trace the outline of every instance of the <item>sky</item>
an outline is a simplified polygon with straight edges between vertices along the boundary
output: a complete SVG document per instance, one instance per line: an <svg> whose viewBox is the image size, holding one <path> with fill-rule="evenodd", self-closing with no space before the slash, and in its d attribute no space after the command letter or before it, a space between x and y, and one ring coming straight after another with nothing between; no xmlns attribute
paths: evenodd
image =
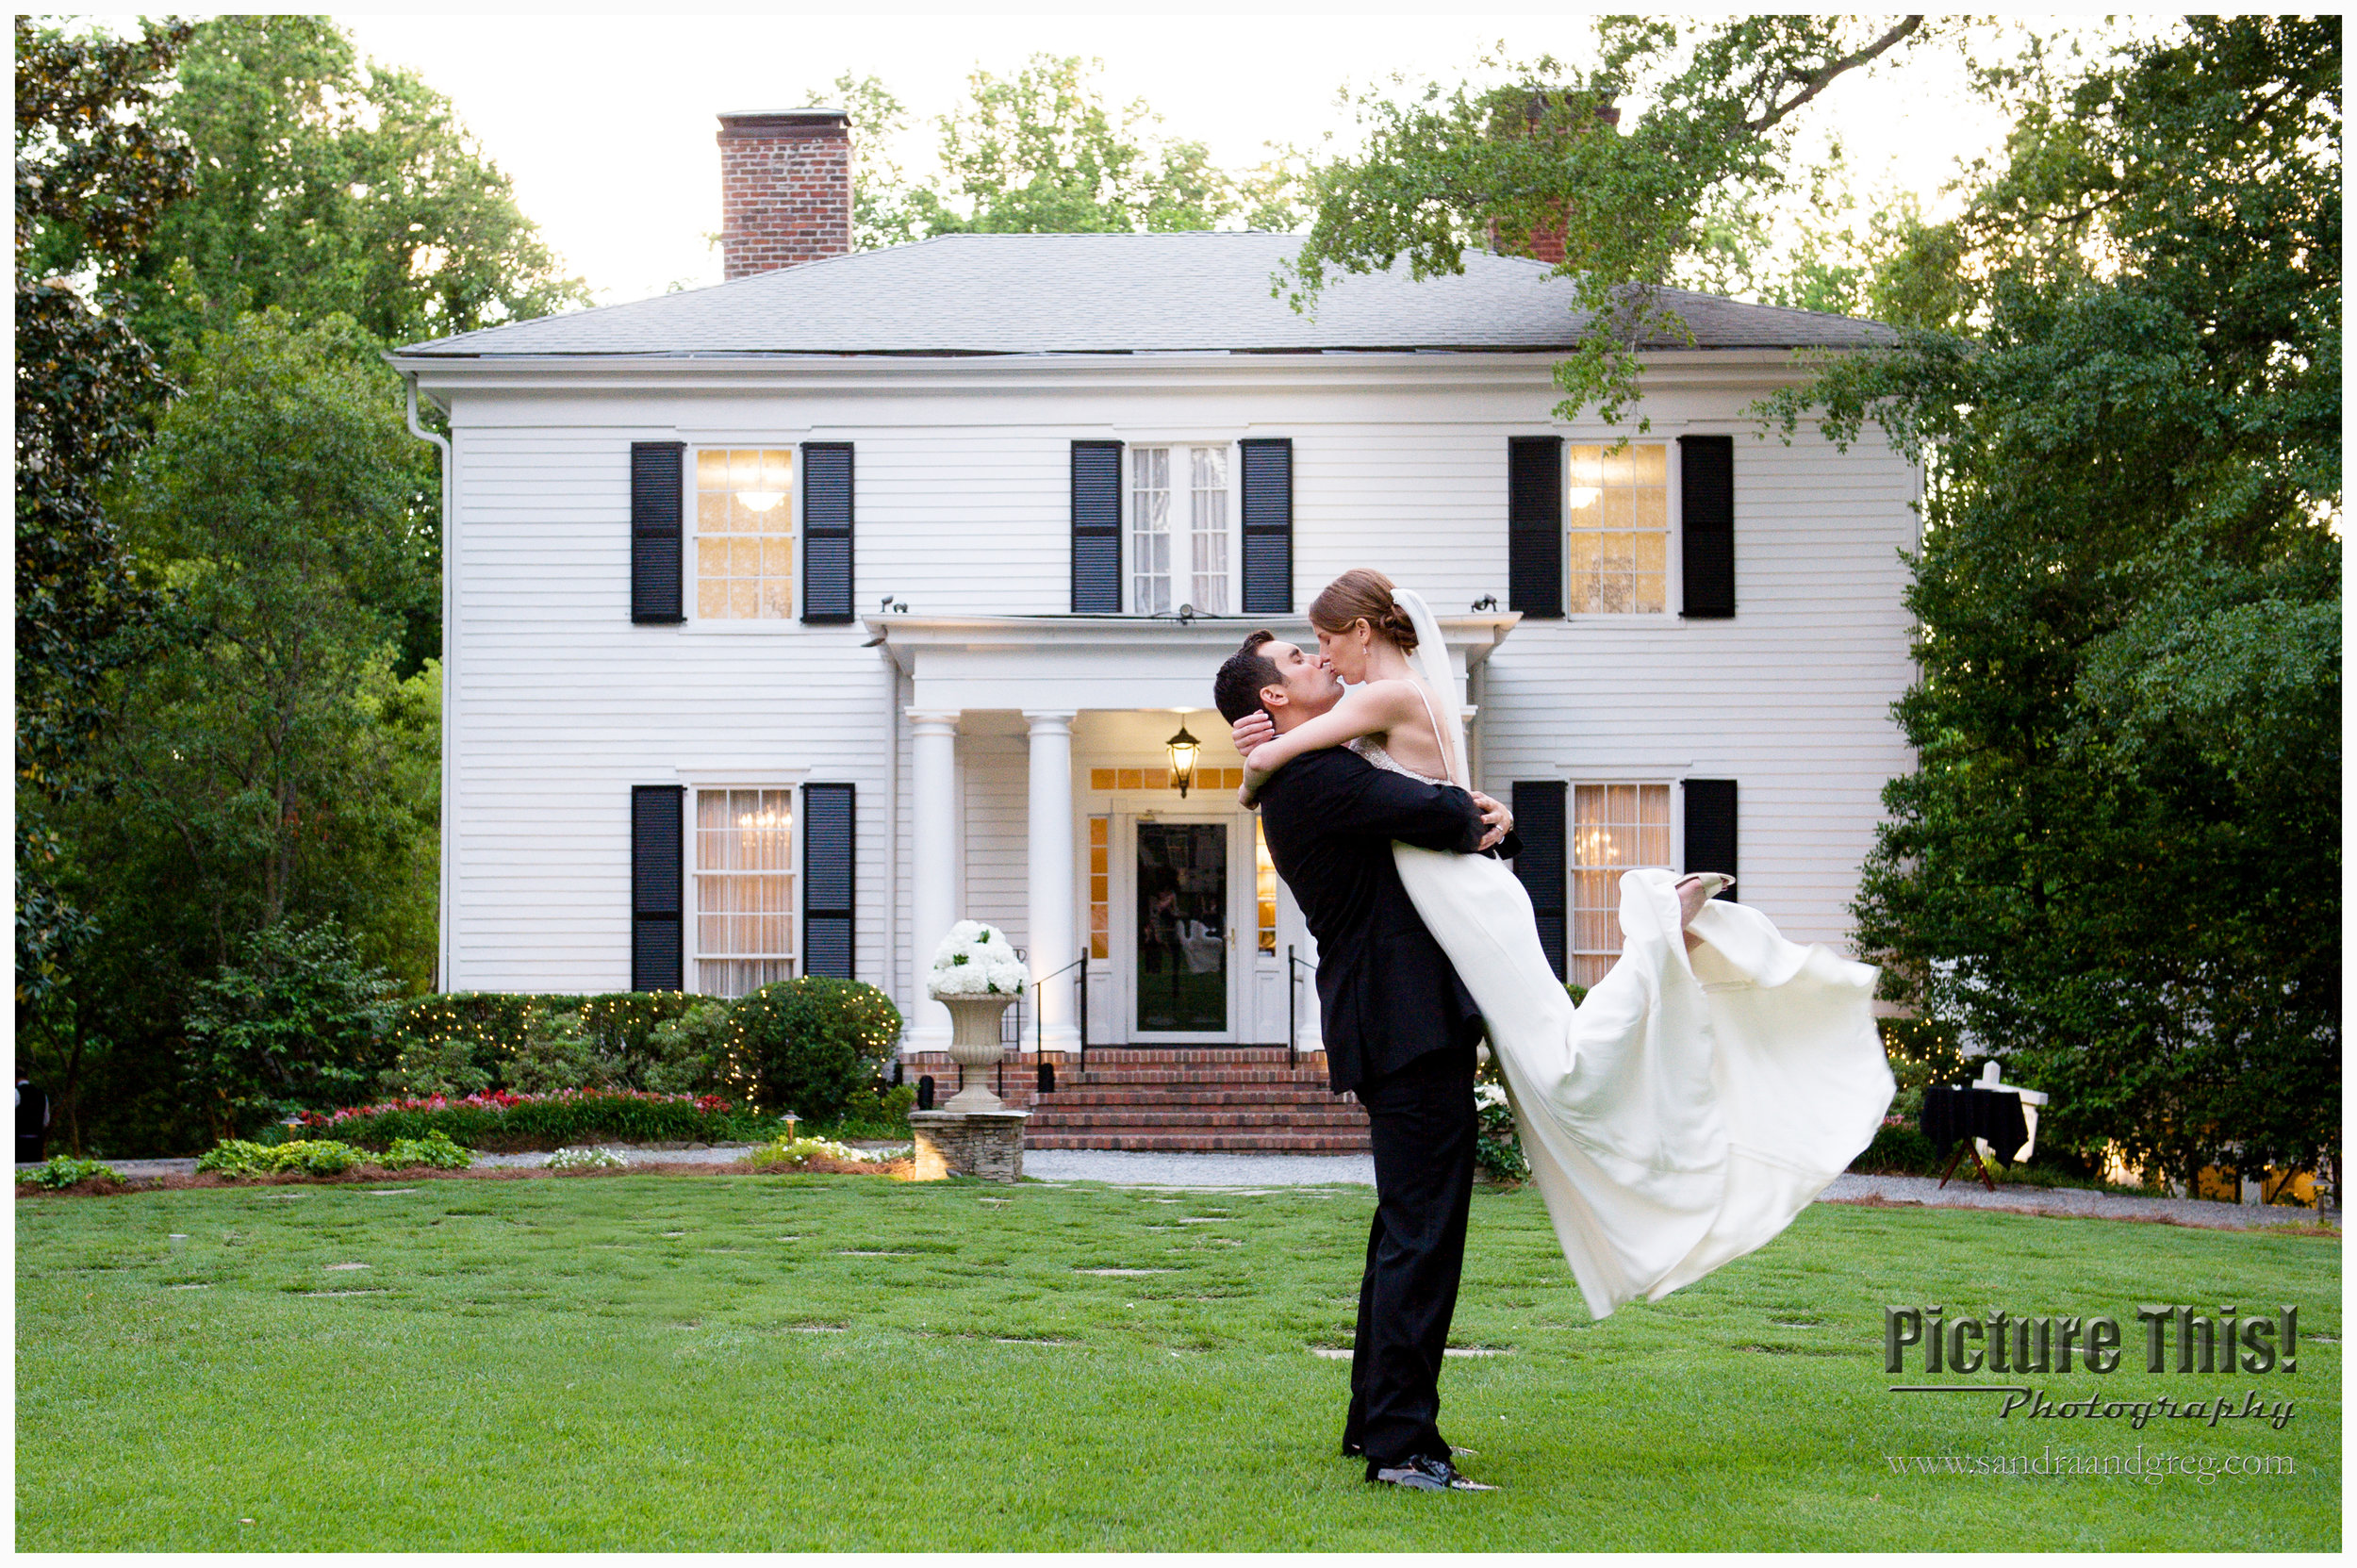
<svg viewBox="0 0 2357 1568"><path fill-rule="evenodd" d="M675 16L337 14L370 57L413 68L452 100L486 152L513 178L519 205L602 304L643 298L675 285L718 282L717 113L799 107L844 71L879 76L910 109L918 128L899 157L913 170L930 160L931 118L953 106L976 65L1007 75L1036 51L1102 58L1109 98L1145 97L1174 135L1204 141L1223 166L1260 164L1272 141L1312 149L1355 123L1336 94L1401 74L1455 84L1502 41L1513 56L1580 55L1588 20L1559 7L1468 14L1390 12L1369 7L1199 9L1183 16L1093 8L1085 14L929 14L837 6L825 12ZM1954 70L1944 63L1844 80L1823 100L1822 127L1843 138L1855 176L1874 201L1913 190L1931 210L1960 159L1992 147L2001 124L1961 92Z"/></svg>

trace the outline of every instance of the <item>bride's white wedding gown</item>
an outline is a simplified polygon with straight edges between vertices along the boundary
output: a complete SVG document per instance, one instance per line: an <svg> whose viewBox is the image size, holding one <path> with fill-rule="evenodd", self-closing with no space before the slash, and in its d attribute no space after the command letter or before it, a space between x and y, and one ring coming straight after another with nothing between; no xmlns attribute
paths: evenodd
<svg viewBox="0 0 2357 1568"><path fill-rule="evenodd" d="M1896 1090L1870 1009L1876 971L1818 947L1789 943L1758 910L1713 900L1689 927L1703 943L1689 952L1681 938L1673 875L1662 869L1630 870L1620 879L1621 957L1575 1010L1542 951L1527 892L1503 861L1393 845L1404 888L1480 1008L1515 1114L1521 1145L1571 1269L1595 1319L1638 1297L1656 1299L1771 1241L1869 1145ZM1418 597L1397 594L1418 625L1420 671L1447 680L1437 626ZM1462 736L1453 723L1441 732L1457 777L1462 779ZM1372 742L1352 747L1377 766L1413 775Z"/></svg>

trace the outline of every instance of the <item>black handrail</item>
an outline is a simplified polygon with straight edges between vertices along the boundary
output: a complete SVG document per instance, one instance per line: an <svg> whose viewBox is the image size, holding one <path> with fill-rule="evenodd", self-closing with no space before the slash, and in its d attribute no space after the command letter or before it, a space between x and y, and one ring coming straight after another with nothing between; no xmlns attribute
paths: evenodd
<svg viewBox="0 0 2357 1568"><path fill-rule="evenodd" d="M1040 991L1049 982L1076 969L1080 971L1076 983L1079 994L1078 1032L1080 1040L1080 1069L1085 1071L1088 1043L1087 1025L1087 983L1089 954L1084 949L1074 964L1067 965L1034 982L1033 990ZM1043 1003L1035 1008L1036 1036L1036 1052L1041 1061L1045 1061L1044 1039L1044 993Z"/></svg>
<svg viewBox="0 0 2357 1568"><path fill-rule="evenodd" d="M1300 971L1306 969L1314 974L1316 966L1298 958L1294 945L1289 944L1286 949L1288 967L1288 1069L1297 1067L1297 1021Z"/></svg>

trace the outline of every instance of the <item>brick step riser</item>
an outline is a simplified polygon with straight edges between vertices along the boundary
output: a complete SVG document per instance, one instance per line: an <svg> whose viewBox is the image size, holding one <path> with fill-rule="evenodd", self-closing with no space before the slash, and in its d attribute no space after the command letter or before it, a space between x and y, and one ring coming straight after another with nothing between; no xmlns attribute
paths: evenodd
<svg viewBox="0 0 2357 1568"><path fill-rule="evenodd" d="M1033 1118L1033 1130L1058 1131L1119 1129L1178 1132L1194 1131L1299 1131L1356 1132L1366 1131L1365 1118L1349 1119L1321 1115L1257 1115L1190 1113L1169 1114L1131 1111L1109 1111L1100 1114L1084 1114Z"/></svg>
<svg viewBox="0 0 2357 1568"><path fill-rule="evenodd" d="M1011 1068L1018 1062L1028 1066L1044 1060L1064 1067L1094 1069L1100 1065L1289 1065L1285 1048L1158 1048L1096 1047L1087 1051L1084 1064L1079 1051L1048 1051L1044 1058L1026 1042L1023 1048L1006 1047L1005 1059ZM917 1052L896 1058L909 1069L931 1071L946 1064L954 1070L955 1063L944 1052ZM1301 1051L1293 1058L1294 1065L1324 1069L1326 1063L1323 1051Z"/></svg>
<svg viewBox="0 0 2357 1568"><path fill-rule="evenodd" d="M1212 1106L1244 1105L1312 1105L1343 1103L1322 1088L1275 1086L1218 1087L1130 1086L1109 1089L1061 1089L1040 1100L1043 1109L1055 1105L1080 1107L1127 1104L1175 1106L1196 1104Z"/></svg>
<svg viewBox="0 0 2357 1568"><path fill-rule="evenodd" d="M1290 1073L1155 1073L1151 1079L1142 1073L1134 1078L1114 1078L1107 1073L1088 1073L1087 1077L1056 1075L1056 1095L1074 1089L1313 1089L1320 1094L1332 1094L1323 1074L1314 1079Z"/></svg>
<svg viewBox="0 0 2357 1568"><path fill-rule="evenodd" d="M1035 1150L1099 1150L1181 1153L1261 1153L1361 1154L1369 1152L1372 1146L1364 1135L1354 1136L1307 1133L1253 1135L1241 1133L1178 1134L1164 1132L1027 1132L1026 1148Z"/></svg>

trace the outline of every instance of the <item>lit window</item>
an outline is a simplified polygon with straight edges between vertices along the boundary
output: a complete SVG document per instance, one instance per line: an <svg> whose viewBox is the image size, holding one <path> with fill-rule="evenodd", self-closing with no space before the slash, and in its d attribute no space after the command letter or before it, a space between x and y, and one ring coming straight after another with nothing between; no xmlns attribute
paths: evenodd
<svg viewBox="0 0 2357 1568"><path fill-rule="evenodd" d="M1663 613L1666 607L1668 529L1667 447L1659 444L1630 445L1616 453L1603 446L1568 446L1565 451L1565 514L1567 521L1568 613Z"/></svg>
<svg viewBox="0 0 2357 1568"><path fill-rule="evenodd" d="M766 984L794 977L792 793L790 789L699 789L695 815L695 950L699 991L709 996L738 997Z"/></svg>
<svg viewBox="0 0 2357 1568"><path fill-rule="evenodd" d="M786 619L793 616L794 454L790 450L709 450L697 453L695 565L697 617L707 619Z"/></svg>
<svg viewBox="0 0 2357 1568"><path fill-rule="evenodd" d="M1228 448L1221 446L1133 447L1130 453L1130 553L1133 614L1164 614L1186 604L1204 614L1227 614L1234 547L1230 520Z"/></svg>
<svg viewBox="0 0 2357 1568"><path fill-rule="evenodd" d="M1624 937L1618 921L1619 877L1629 869L1651 867L1671 868L1670 790L1666 784L1576 784L1573 841L1573 981L1585 987L1596 985L1620 954Z"/></svg>
<svg viewBox="0 0 2357 1568"><path fill-rule="evenodd" d="M1256 893L1258 911L1258 951L1274 954L1277 947L1277 875L1268 850L1261 818L1255 816Z"/></svg>

